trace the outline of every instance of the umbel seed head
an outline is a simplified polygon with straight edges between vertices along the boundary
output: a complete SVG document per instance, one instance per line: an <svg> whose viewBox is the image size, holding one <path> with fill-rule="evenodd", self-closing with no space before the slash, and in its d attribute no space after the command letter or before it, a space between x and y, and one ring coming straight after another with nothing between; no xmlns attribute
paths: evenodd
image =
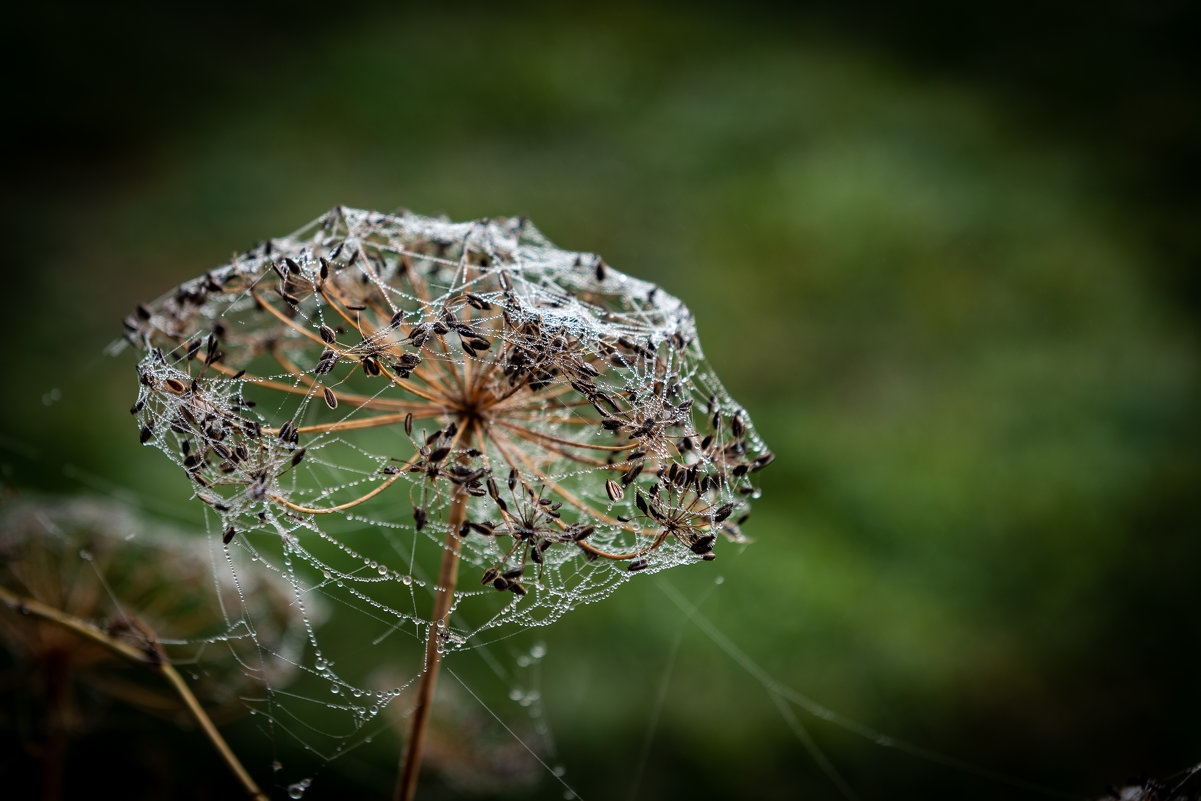
<svg viewBox="0 0 1201 801"><path fill-rule="evenodd" d="M691 314L681 302L653 284L622 274L595 255L557 249L523 218L453 223L406 213L392 215L338 207L292 235L271 239L129 315L125 338L143 352L135 410L140 440L161 450L184 470L199 500L216 514L229 548L266 532L283 540L286 550L327 571L332 557L316 555L307 540L335 542L338 559L376 564L375 580L409 578L410 564L375 563L357 551L351 531L375 528L392 537L442 542L453 532L464 560L479 567L486 593L504 593L515 615L546 622L582 602L602 597L633 574L713 558L722 541L744 541L739 529L753 497L752 475L773 460L743 409L731 399L704 360ZM450 533L450 508L464 509Z"/></svg>

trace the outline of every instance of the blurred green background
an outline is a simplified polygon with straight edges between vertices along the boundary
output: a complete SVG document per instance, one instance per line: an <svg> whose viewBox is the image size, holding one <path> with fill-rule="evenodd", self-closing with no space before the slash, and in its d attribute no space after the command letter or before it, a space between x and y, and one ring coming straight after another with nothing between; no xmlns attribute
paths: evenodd
<svg viewBox="0 0 1201 801"><path fill-rule="evenodd" d="M6 499L98 493L199 533L202 514L160 454L138 447L127 409L135 393L134 357L103 354L129 310L268 236L286 234L336 204L465 218L525 214L560 247L597 252L618 269L660 283L694 310L709 359L778 455L746 531L756 542L713 563L632 582L613 598L502 648L502 659L544 641L539 688L564 776L583 798L841 798L764 688L670 600L679 592L776 680L866 726L943 754L1087 799L1138 775L1163 776L1201 761L1201 637L1193 615L1201 609L1201 384L1199 380L1198 71L1188 54L1198 16L1188 4L1127 4L1077 11L1068 2L1020 12L1004 5L858 3L830 7L593 5L536 7L356 5L106 9L23 6L6 31L10 149L4 214L8 334L0 409L0 479ZM80 734L69 752L68 798L118 786L127 797L231 797L234 788L194 731L124 713L98 732ZM797 709L799 721L856 795L863 798L1046 798L881 745ZM309 798L382 797L392 782L394 740L315 769ZM229 729L236 749L275 797L287 796L270 766L314 764L287 739L265 742L246 721ZM8 714L0 776L22 798L36 793L35 739ZM449 665L507 721L529 726L502 683L469 653ZM544 770L533 785L477 787L480 797L561 798L562 786ZM431 774L425 798L475 796Z"/></svg>

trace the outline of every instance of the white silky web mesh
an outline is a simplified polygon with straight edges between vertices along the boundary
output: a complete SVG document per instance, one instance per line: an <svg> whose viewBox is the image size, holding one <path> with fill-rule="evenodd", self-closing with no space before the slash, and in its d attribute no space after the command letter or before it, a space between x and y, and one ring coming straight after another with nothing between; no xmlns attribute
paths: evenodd
<svg viewBox="0 0 1201 801"><path fill-rule="evenodd" d="M422 672L420 645L435 627L440 652L476 647L510 631L549 624L579 605L603 599L634 575L714 558L725 541L741 542L753 474L772 460L744 410L731 399L704 360L690 312L680 301L649 283L619 273L594 255L558 250L523 218L454 223L408 214L390 215L339 207L290 236L270 240L129 315L126 339L146 353L138 366L140 389L134 408L143 443L154 445L187 474L235 571L274 570L292 584L298 609L319 598L334 623L345 618L368 639L350 646L370 657L342 658L327 641L346 646L346 632L312 627L300 670L327 685L320 702L305 689L266 688L271 718L296 735L307 706L348 715L353 723L316 750L331 758ZM445 621L433 615L439 568L447 551L458 553L457 579ZM404 676L399 686L381 687L362 663L385 663Z"/></svg>

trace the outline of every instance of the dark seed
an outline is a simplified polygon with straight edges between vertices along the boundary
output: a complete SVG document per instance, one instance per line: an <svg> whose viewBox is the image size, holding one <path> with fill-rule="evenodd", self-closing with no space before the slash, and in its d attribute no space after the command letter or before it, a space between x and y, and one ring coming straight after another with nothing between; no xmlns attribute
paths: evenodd
<svg viewBox="0 0 1201 801"><path fill-rule="evenodd" d="M331 409L336 409L338 404L337 398L334 392L329 387L324 387L323 390L324 399L327 405Z"/></svg>
<svg viewBox="0 0 1201 801"><path fill-rule="evenodd" d="M332 371L337 362L337 354L332 350L327 349L323 351L318 362L314 370L315 375L323 375Z"/></svg>
<svg viewBox="0 0 1201 801"><path fill-rule="evenodd" d="M752 464L750 471L755 472L762 469L770 464L775 460L775 454L769 451L756 458Z"/></svg>

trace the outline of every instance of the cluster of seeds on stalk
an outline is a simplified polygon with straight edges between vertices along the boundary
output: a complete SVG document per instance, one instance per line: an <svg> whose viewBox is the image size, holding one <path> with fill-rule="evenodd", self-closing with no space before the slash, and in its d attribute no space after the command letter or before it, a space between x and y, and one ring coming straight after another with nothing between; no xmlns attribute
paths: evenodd
<svg viewBox="0 0 1201 801"><path fill-rule="evenodd" d="M127 339L147 352L139 366L141 442L156 444L182 466L200 498L223 516L227 543L241 531L251 531L270 513L313 522L325 515L344 515L407 487L415 531L451 527L451 508L463 510L452 526L488 586L520 596L568 560L617 562L631 571L712 557L720 538L738 541L754 490L748 477L773 460L741 410L704 364L688 309L655 286L622 275L597 258L554 249L523 219L462 224L338 208L298 234L265 242L154 303L139 306L125 321Z"/></svg>

